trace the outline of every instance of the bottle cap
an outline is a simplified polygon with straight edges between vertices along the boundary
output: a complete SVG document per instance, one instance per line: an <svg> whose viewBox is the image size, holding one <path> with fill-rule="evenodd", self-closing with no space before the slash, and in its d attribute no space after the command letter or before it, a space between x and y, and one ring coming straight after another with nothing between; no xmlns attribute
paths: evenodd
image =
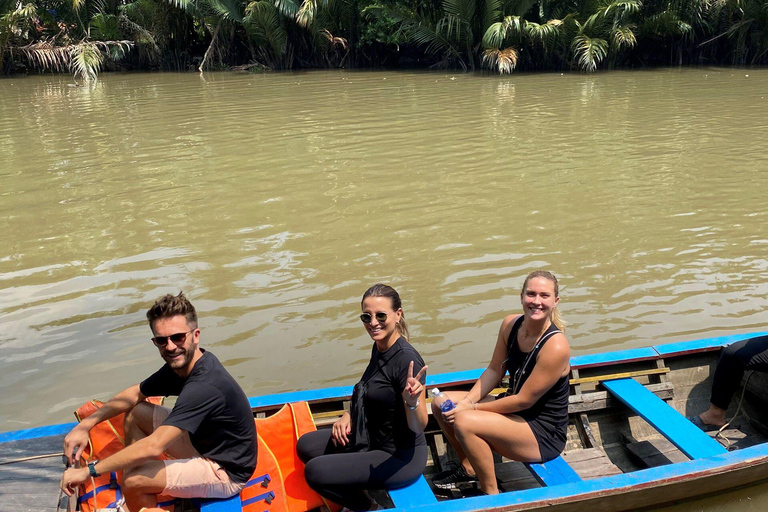
<svg viewBox="0 0 768 512"><path fill-rule="evenodd" d="M432 388L430 392L433 397L435 397L439 395L440 391L438 388Z"/></svg>

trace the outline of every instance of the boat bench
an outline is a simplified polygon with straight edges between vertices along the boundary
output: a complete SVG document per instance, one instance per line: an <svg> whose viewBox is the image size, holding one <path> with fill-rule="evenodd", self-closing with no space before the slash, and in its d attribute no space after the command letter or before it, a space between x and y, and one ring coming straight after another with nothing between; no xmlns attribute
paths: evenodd
<svg viewBox="0 0 768 512"><path fill-rule="evenodd" d="M408 509L416 506L437 503L437 499L425 479L422 475L417 481L410 485L402 488L389 490L388 493L395 507L401 509ZM200 512L241 512L241 502L239 494L227 499L203 499L199 500Z"/></svg>
<svg viewBox="0 0 768 512"><path fill-rule="evenodd" d="M688 420L681 414L634 379L630 378L621 378L614 380L603 381L602 385L611 393L652 426L687 456L692 459L703 458L728 452L723 446Z"/></svg>
<svg viewBox="0 0 768 512"><path fill-rule="evenodd" d="M550 487L551 486L579 482L583 480L560 455L556 458L544 463L525 463L525 465L542 486Z"/></svg>
<svg viewBox="0 0 768 512"><path fill-rule="evenodd" d="M242 508L240 495L237 494L229 498L223 499L216 499L210 498L194 500L199 506L201 512L241 512Z"/></svg>
<svg viewBox="0 0 768 512"><path fill-rule="evenodd" d="M422 476L416 481L408 486L387 491L395 507L401 509L407 510L415 506L432 504L438 502L435 496L425 478Z"/></svg>

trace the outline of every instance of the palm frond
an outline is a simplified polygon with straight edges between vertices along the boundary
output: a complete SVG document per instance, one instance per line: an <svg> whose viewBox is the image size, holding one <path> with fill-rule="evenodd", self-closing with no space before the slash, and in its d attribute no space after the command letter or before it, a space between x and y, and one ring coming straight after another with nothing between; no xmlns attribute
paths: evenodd
<svg viewBox="0 0 768 512"><path fill-rule="evenodd" d="M241 22L243 19L243 15L241 11L241 4L236 0L206 0L209 6L217 16L220 19L231 21Z"/></svg>
<svg viewBox="0 0 768 512"><path fill-rule="evenodd" d="M617 48L632 48L638 43L632 26L621 26L615 28L612 33L612 39Z"/></svg>
<svg viewBox="0 0 768 512"><path fill-rule="evenodd" d="M465 22L471 22L475 16L477 4L476 0L443 0L442 5L444 14L457 18Z"/></svg>
<svg viewBox="0 0 768 512"><path fill-rule="evenodd" d="M488 48L483 53L483 64L491 68L497 70L501 74L511 74L516 67L519 55L517 50L513 47L508 47L502 50L497 48Z"/></svg>
<svg viewBox="0 0 768 512"><path fill-rule="evenodd" d="M91 33L92 37L101 40L117 40L121 38L119 23L117 16L110 14L99 13L92 17L90 21Z"/></svg>
<svg viewBox="0 0 768 512"><path fill-rule="evenodd" d="M197 0L165 0L170 4L178 8L186 10L190 10L194 9Z"/></svg>
<svg viewBox="0 0 768 512"><path fill-rule="evenodd" d="M296 20L300 27L308 27L312 25L318 12L318 4L317 0L304 0L296 15Z"/></svg>
<svg viewBox="0 0 768 512"><path fill-rule="evenodd" d="M274 5L276 6L280 13L289 18L294 18L298 12L301 6L297 1L293 0L275 0Z"/></svg>
<svg viewBox="0 0 768 512"><path fill-rule="evenodd" d="M104 56L97 46L91 43L80 43L75 45L70 46L71 61L70 62L70 69L74 72L75 78L80 78L88 82L97 80L98 73L104 60Z"/></svg>
<svg viewBox="0 0 768 512"><path fill-rule="evenodd" d="M507 30L505 24L501 22L497 22L490 25L483 36L482 42L485 47L490 47L497 48L501 47L507 35Z"/></svg>
<svg viewBox="0 0 768 512"><path fill-rule="evenodd" d="M575 55L578 60L579 66L582 70L590 72L595 71L602 60L606 57L608 49L608 42L600 38L591 38L583 34L579 34L574 37L572 47Z"/></svg>

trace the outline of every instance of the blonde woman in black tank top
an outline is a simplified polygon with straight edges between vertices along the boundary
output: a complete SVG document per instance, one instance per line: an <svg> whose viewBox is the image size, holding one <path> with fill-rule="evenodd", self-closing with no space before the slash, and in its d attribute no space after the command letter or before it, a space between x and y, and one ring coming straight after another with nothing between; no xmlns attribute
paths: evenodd
<svg viewBox="0 0 768 512"><path fill-rule="evenodd" d="M481 490L489 495L498 493L493 456L493 452L521 462L541 462L557 457L564 447L568 416L568 388L570 350L557 309L559 294L557 280L552 273L538 270L532 273L525 280L520 297L523 310L523 315L509 315L502 322L490 364L469 392L447 392L456 405L455 409L443 414L433 402L433 413L460 460L460 465L434 476L433 485L445 489L458 487L462 484L479 481ZM510 373L510 388L504 397L497 399L487 394L500 383L508 369Z"/></svg>

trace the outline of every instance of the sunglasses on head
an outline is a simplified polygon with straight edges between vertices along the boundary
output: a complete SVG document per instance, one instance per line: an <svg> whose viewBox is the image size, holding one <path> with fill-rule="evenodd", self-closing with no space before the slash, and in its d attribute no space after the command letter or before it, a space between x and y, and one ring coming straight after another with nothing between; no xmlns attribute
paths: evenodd
<svg viewBox="0 0 768 512"><path fill-rule="evenodd" d="M158 336L151 338L154 344L158 347L163 347L167 345L168 339L177 346L182 345L186 340L188 334L195 330L194 329L184 332L175 333L168 336Z"/></svg>
<svg viewBox="0 0 768 512"><path fill-rule="evenodd" d="M373 316L369 313L364 313L360 315L361 321L365 324L371 324ZM386 321L388 315L384 312L376 312L375 315L376 320L381 323Z"/></svg>

